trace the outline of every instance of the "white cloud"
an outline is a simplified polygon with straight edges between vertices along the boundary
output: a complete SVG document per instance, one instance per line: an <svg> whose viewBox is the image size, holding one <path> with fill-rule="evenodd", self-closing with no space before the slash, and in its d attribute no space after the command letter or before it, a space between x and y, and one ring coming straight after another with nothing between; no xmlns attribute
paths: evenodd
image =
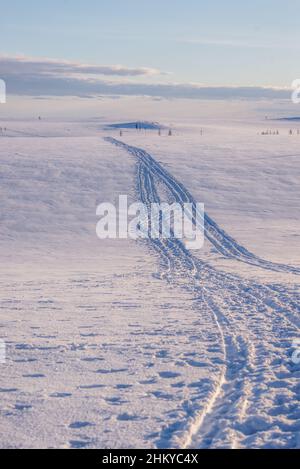
<svg viewBox="0 0 300 469"><path fill-rule="evenodd" d="M271 87L234 86L230 87L222 86L206 86L196 83L153 83L137 82L138 78L161 73L157 70L149 68L130 68L122 66L108 66L80 64L63 61L46 59L40 60L23 57L14 57L0 56L0 78L6 81L8 95L45 96L72 96L89 97L103 95L137 96L145 96L168 98L213 99L285 99L290 97L290 90ZM128 80L134 77L135 81ZM114 79L118 77L118 82Z"/></svg>
<svg viewBox="0 0 300 469"><path fill-rule="evenodd" d="M95 75L118 76L140 76L160 74L161 72L156 69L143 67L137 68L131 68L120 65L114 65L110 66L104 65L97 65L83 64L74 62L48 59L38 59L21 56L12 57L6 56L0 56L0 72L2 76L7 74L16 75L23 74L35 76L59 76L57 75L71 76L79 74L84 75Z"/></svg>

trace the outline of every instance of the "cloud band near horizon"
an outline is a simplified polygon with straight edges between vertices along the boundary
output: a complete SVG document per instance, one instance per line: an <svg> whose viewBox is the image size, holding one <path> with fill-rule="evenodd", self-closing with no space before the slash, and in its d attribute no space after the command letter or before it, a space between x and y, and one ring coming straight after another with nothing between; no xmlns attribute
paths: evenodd
<svg viewBox="0 0 300 469"><path fill-rule="evenodd" d="M292 92L288 89L270 87L248 86L207 86L194 83L147 83L135 81L125 81L125 78L137 78L163 74L159 70L145 67L137 68L130 68L119 65L112 66L88 65L49 59L35 59L23 57L14 57L0 56L0 76L6 83L8 95L27 96L35 97L40 96L61 97L65 96L90 97L102 95L141 96L146 96L166 98L209 99L289 99ZM106 77L111 77L110 81ZM120 81L115 81L117 77Z"/></svg>

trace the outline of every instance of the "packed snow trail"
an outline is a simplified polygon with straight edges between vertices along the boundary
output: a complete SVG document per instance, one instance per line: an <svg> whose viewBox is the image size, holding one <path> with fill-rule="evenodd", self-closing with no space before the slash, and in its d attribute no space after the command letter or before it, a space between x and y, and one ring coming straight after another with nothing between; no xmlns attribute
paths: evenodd
<svg viewBox="0 0 300 469"><path fill-rule="evenodd" d="M228 258L233 258L239 261L269 270L281 272L288 272L300 275L300 269L295 267L283 264L275 263L262 259L250 252L229 235L210 217L205 212L204 223L204 228L206 237L218 252ZM196 201L186 188L179 182L151 156L143 150L126 144L111 137L106 137L107 141L121 147L139 159L149 171L157 181L164 183L174 197L175 201L181 204L189 203L196 207ZM192 219L192 212L190 216Z"/></svg>
<svg viewBox="0 0 300 469"><path fill-rule="evenodd" d="M157 443L157 447L201 448L298 447L300 440L300 423L298 407L300 391L299 384L300 366L291 362L292 342L299 338L299 295L296 291L287 291L284 286L260 284L242 279L238 276L219 271L193 256L177 238L168 239L149 239L147 244L159 254L164 269L162 277L171 283L190 292L193 297L202 316L209 315L217 330L219 339L216 345L223 353L223 361L214 363L218 373L218 379L205 399L192 398L183 404L184 417L176 428L165 426ZM163 183L179 203L195 201L187 190L168 173L147 153L111 138L106 140L126 150L137 158L137 194L143 204L160 203L161 199L156 188L156 182ZM206 237L225 255L269 269L298 273L293 267L275 264L259 259L240 246L207 216ZM286 391L286 402L283 396Z"/></svg>

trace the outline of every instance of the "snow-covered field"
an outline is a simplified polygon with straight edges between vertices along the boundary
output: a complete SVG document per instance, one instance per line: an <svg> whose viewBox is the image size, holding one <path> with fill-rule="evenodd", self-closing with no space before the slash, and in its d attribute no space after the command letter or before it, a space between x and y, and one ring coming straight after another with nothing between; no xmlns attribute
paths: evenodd
<svg viewBox="0 0 300 469"><path fill-rule="evenodd" d="M4 448L138 448L293 448L300 447L300 365L292 360L295 341L299 340L300 200L300 134L288 135L289 122L223 122L211 120L207 122L177 123L168 137L168 124L162 131L143 129L111 127L105 121L66 122L1 121L1 127L6 129L0 136L0 243L1 265L0 279L1 299L0 338L6 343L6 362L0 365L0 446ZM206 240L203 250L188 252L180 241L99 240L96 236L96 206L102 202L116 203L120 194L128 194L131 201L155 202L163 200L204 202L206 213ZM280 130L280 135L260 135L268 127Z"/></svg>

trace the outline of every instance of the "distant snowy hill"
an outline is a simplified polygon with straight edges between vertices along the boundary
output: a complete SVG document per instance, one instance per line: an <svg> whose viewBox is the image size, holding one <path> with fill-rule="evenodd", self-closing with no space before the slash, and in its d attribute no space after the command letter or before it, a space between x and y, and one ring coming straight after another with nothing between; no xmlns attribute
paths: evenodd
<svg viewBox="0 0 300 469"><path fill-rule="evenodd" d="M277 119L280 121L287 121L296 122L300 122L300 116L294 116L292 117L287 117Z"/></svg>
<svg viewBox="0 0 300 469"><path fill-rule="evenodd" d="M165 128L165 127L157 122L139 121L134 122L122 123L117 123L109 125L108 128L123 129L137 129L142 130L140 129L151 130L157 130Z"/></svg>

